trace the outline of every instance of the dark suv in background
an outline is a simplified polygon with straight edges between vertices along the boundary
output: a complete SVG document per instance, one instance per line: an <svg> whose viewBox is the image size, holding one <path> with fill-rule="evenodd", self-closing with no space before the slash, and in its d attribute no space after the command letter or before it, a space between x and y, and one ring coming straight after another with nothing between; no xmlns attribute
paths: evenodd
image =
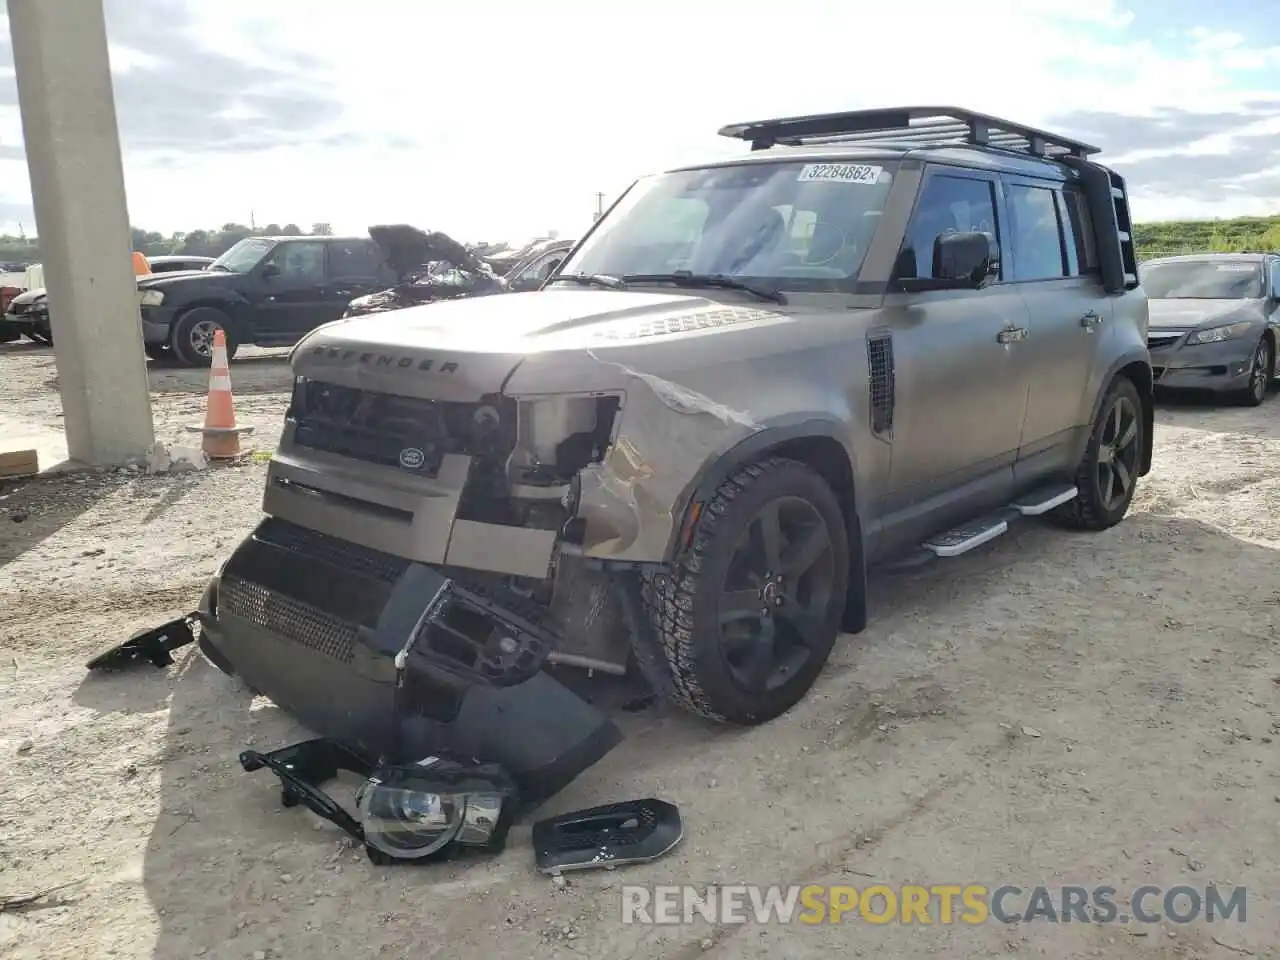
<svg viewBox="0 0 1280 960"><path fill-rule="evenodd" d="M21 292L12 298L5 307L4 315L0 320L0 343L19 339L22 335L38 343L53 344L46 288L40 287ZM162 255L148 258L148 265L152 275L169 275L179 273L200 272L215 262L214 258L184 255Z"/></svg>
<svg viewBox="0 0 1280 960"><path fill-rule="evenodd" d="M341 318L351 299L388 285L396 276L369 237L257 237L241 240L203 271L147 278L139 282L142 329L149 357L171 356L185 366L209 365L215 330L225 330L229 359L240 345L288 346L319 325Z"/></svg>

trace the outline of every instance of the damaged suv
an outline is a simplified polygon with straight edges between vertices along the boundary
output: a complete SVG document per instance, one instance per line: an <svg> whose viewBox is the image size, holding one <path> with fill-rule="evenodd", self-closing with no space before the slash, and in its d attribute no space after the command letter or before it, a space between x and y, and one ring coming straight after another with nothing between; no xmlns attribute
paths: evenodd
<svg viewBox="0 0 1280 960"><path fill-rule="evenodd" d="M514 257L485 255L440 232L426 232L408 225L370 226L370 236L380 249L386 262L397 275L397 283L392 287L350 301L344 316L350 317L401 309L435 301L535 289L559 263L572 244L566 241L557 241L536 245L530 251L513 251Z"/></svg>
<svg viewBox="0 0 1280 960"><path fill-rule="evenodd" d="M1152 375L1123 178L1091 159L1097 148L999 119L949 108L908 108L762 121L719 131L752 144L745 156L641 178L620 198L537 292L451 301L382 318L353 318L312 331L291 355L296 382L281 443L269 466L262 524L231 556L202 601L203 647L212 660L321 731L378 752L396 729L415 750L437 750L442 737L524 773L590 762L616 739L546 666L643 675L659 693L706 718L736 724L760 724L792 707L813 685L841 632L865 628L867 567L909 553L953 557L1001 535L1017 518L1042 515L1070 527L1097 531L1119 523L1152 459Z"/></svg>

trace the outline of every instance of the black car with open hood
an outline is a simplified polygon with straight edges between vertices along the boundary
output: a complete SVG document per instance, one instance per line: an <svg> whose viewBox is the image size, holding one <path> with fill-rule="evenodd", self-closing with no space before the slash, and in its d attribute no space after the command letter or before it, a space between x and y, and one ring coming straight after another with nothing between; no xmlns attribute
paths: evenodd
<svg viewBox="0 0 1280 960"><path fill-rule="evenodd" d="M572 241L553 240L518 246L504 246L498 249L469 247L440 232L429 232L402 224L369 227L369 233L398 279L396 286L353 300L349 305L345 316L356 316L400 309L429 302L535 289L558 264L572 246Z"/></svg>

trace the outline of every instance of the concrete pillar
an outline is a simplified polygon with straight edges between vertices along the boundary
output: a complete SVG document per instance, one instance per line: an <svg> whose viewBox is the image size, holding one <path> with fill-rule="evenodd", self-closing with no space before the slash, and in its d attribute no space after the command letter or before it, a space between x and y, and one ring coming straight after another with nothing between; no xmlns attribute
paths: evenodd
<svg viewBox="0 0 1280 960"><path fill-rule="evenodd" d="M135 280L130 261L131 244L102 0L8 0L7 5L26 151L51 318L69 459L95 465L118 463L146 452L154 439Z"/></svg>

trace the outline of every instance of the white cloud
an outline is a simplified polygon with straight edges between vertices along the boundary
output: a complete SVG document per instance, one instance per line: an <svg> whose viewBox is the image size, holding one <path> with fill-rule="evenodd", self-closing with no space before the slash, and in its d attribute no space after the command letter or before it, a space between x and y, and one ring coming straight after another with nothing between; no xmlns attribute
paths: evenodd
<svg viewBox="0 0 1280 960"><path fill-rule="evenodd" d="M307 54L318 62L308 79L337 91L332 128L375 141L392 136L407 142L399 148L318 147L305 143L259 154L185 154L160 167L135 154L126 154L131 214L137 224L169 230L256 216L259 223L330 221L341 231L360 231L372 221L403 220L477 239L561 229L566 235L587 227L598 189L613 197L637 174L679 163L738 153L743 146L714 136L724 123L759 117L899 103L954 103L1039 125L1072 110L1095 109L1146 115L1163 106L1222 112L1253 98L1276 96L1275 51L1251 48L1240 36L1204 28L1185 36L1177 49L1144 36L1132 11L1111 0L987 0L973 16L947 0L876 4L829 0L653 0L633 2L478 0L466 5L417 0L367 0L363 3L233 0L194 5L203 43L267 67L285 52ZM1195 215L1202 206L1175 198L1135 197L1135 210L1146 218ZM1216 205L1214 215L1275 210L1276 197L1243 195ZM112 50L117 67L147 68L145 52ZM227 90L227 110L236 114L236 90ZM0 115L0 142L8 142L9 124Z"/></svg>

